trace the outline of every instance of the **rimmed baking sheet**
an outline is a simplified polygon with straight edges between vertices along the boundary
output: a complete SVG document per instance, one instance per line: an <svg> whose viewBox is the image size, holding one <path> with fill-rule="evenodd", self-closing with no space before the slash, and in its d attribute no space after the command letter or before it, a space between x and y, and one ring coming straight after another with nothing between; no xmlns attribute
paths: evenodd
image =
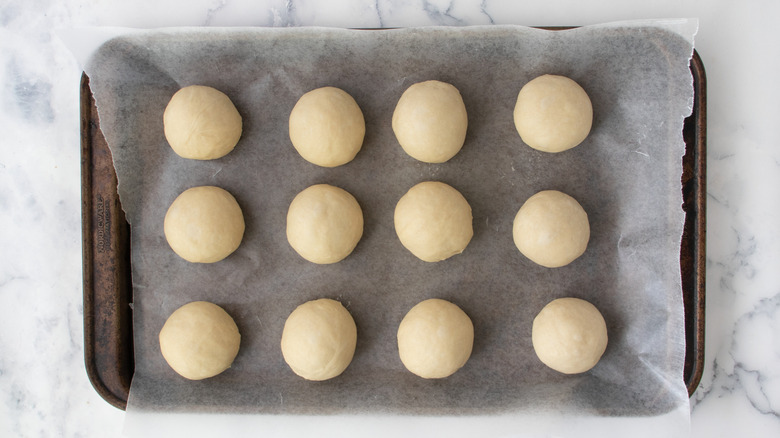
<svg viewBox="0 0 780 438"><path fill-rule="evenodd" d="M104 196L109 196L100 194L103 200L102 203L99 199L97 200L93 199L92 206L98 210L95 214L94 216L96 216L95 222L97 225L97 227L92 227L92 230L98 233L98 238L96 239L95 248L98 248L96 252L99 254L105 254L107 253L106 248L113 248L114 244L110 243L111 242L116 242L116 239L108 239L109 243L108 247L106 243L107 239L105 238L107 230L109 235L113 235L111 233L111 227L106 225L106 223L110 223L113 224L114 218L115 220L118 216L115 211L115 215L110 215L110 221L108 222L106 221L106 217L105 213L106 209L106 205L113 206L115 209L119 205L115 203L116 199L111 199ZM703 120L695 120L696 124L695 127L701 128ZM435 411L439 407L431 405L428 405L427 409L432 409ZM118 307L119 312L117 313L124 313L122 308L122 304L120 303ZM126 361L122 361L123 366L127 369L127 364L129 363L125 360ZM434 168L429 168L427 171L428 171L430 176L431 172L440 172L438 171L430 170ZM113 227L114 230L117 230L117 228L121 228L121 224L120 224ZM126 328L125 330L120 330L120 332L124 333L126 337L127 332ZM688 217L692 216L691 215L691 211L695 211L693 210L688 210ZM418 384L412 380L409 382L413 385ZM465 195L468 189L463 189ZM700 226L697 231L703 231ZM479 347L475 353L476 354L480 353L479 352ZM700 237L701 237L701 241L703 241L703 233ZM695 234L694 238L698 238L699 236ZM121 280L120 280L116 282L117 284L121 283ZM691 369L701 368L695 366ZM102 214L103 218L102 221L100 218L101 214ZM703 115L703 112L700 112L699 116ZM422 175L423 174L418 171L418 175ZM468 95L467 98L467 105L469 104L468 99ZM105 334L105 331L101 331L102 334ZM448 401L449 400L453 399L450 397L448 397ZM703 70L701 71L702 75L702 79L703 77ZM473 135L473 130L472 130L470 135ZM94 179L94 174L90 177ZM703 304L703 300L698 301ZM121 394L118 398L122 399ZM104 248L103 249L102 252L99 248ZM87 345L92 345L91 343L87 343ZM702 271L693 271L696 272L704 272ZM120 275L120 276L116 278L121 278L121 273ZM93 257L95 252L96 251L93 251ZM450 394L446 394L447 396L452 395ZM85 281L87 277L85 274ZM698 137L693 137L696 138L702 137L700 136ZM121 253L126 254L124 251ZM348 177L344 177L348 179L350 178ZM300 187L301 190L304 187ZM114 201L114 204L110 203ZM101 212L99 211L103 211L103 213L99 213ZM468 305L464 306L468 308ZM282 319L285 315L282 315ZM309 391L308 387L306 391ZM685 269L683 271L685 274ZM378 135L381 137L381 134ZM694 210L697 211L701 211L699 210ZM699 101L695 101L695 103L697 102ZM703 138L699 139L703 140ZM467 198L469 197L467 194ZM125 278L126 282L127 278ZM85 305L85 309L87 308ZM85 314L87 313L85 310ZM123 324L119 324L120 326ZM365 108L364 111L366 111ZM446 178L445 181L447 181ZM85 247L86 249L86 244ZM283 323L283 318L282 321ZM430 388L425 388L428 389ZM432 411L427 411L430 412Z"/></svg>

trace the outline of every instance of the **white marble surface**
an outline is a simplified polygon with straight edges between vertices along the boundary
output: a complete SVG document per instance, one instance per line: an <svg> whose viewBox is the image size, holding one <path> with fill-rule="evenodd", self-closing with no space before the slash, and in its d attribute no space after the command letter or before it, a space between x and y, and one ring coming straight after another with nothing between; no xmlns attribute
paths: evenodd
<svg viewBox="0 0 780 438"><path fill-rule="evenodd" d="M708 73L708 167L706 360L703 379L691 402L692 437L780 436L780 233L776 224L780 213L780 130L776 129L780 114L780 87L775 77L780 68L779 2L771 0L735 2L728 0L664 0L644 3L619 0L520 2L491 0L369 1L262 0L147 0L112 2L105 0L1 0L0 5L0 230L0 437L57 436L120 437L124 413L105 403L89 385L83 363L81 276L78 86L81 69L55 34L57 28L100 25L148 27L180 25L323 26L356 27L495 24L578 25L637 18L699 17L701 29L695 41Z"/></svg>

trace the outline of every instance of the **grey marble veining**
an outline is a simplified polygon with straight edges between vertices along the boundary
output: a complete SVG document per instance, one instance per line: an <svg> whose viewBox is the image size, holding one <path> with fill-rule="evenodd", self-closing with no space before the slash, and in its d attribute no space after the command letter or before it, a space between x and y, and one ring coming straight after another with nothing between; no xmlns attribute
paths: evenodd
<svg viewBox="0 0 780 438"><path fill-rule="evenodd" d="M110 2L90 0L6 0L0 8L0 249L0 437L59 436L107 437L120 435L123 413L106 404L89 385L83 363L81 280L78 84L81 69L55 34L55 29L89 25L160 26L298 26L381 27L484 24L575 25L635 18L694 16L701 18L696 44L707 68L709 101L707 307L706 359L703 379L692 399L692 436L777 436L780 432L780 233L776 222L780 216L780 135L778 130L780 90L775 77L780 67L775 19L780 15L780 3L769 0L729 1L664 0L645 4L608 0L586 2L563 0L533 3L492 0L369 0L365 1L265 0L256 1L220 0Z"/></svg>
<svg viewBox="0 0 780 438"><path fill-rule="evenodd" d="M708 190L707 329L705 370L700 386L692 399L694 432L727 436L741 434L746 426L749 430L780 432L780 332L780 288L777 281L777 265L780 254L777 244L776 220L779 206L775 191L780 181L780 163L778 159L777 140L762 140L760 136L766 126L757 126L755 120L744 120L752 128L732 122L733 126L711 126L710 153L708 164ZM722 416L731 420L723 423L708 421L696 422L697 417L706 418L711 415ZM742 107L754 105L746 103Z"/></svg>

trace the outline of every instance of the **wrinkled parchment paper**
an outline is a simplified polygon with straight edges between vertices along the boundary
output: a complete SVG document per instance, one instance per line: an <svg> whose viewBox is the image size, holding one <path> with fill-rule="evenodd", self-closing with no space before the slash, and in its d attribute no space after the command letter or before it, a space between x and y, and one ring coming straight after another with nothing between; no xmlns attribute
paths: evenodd
<svg viewBox="0 0 780 438"><path fill-rule="evenodd" d="M684 330L678 253L683 223L681 189L682 125L692 106L691 39L655 26L615 24L554 32L511 26L366 31L334 29L181 29L138 32L110 40L99 48L86 67L119 178L119 194L131 226L136 368L128 412L260 413L259 420L289 418L289 426L322 434L316 416L330 414L322 424L344 425L379 415L420 425L420 419L475 415L475 424L490 425L489 418L522 418L652 417L687 411L688 396L683 382ZM393 229L394 204L413 184L428 180L444 181L462 192L474 211L474 237L464 253L433 265L419 260L401 246ZM355 318L359 336L354 360L341 377L318 383L301 380L284 363L279 346L284 320L297 305L323 296L340 300ZM163 236L163 218L170 203L186 188L213 184L232 192L243 209L247 226L242 245L233 255L216 264L190 264L173 253ZM412 83L432 79L448 82L460 89L470 118L464 149L446 164L424 164L404 154L391 130L392 111L400 95ZM475 342L472 357L463 369L447 379L426 381L407 372L398 358L395 336L399 321L414 304L433 296L457 303L475 322ZM560 154L540 153L523 144L513 125L512 111L519 89L532 78L545 73L566 75L586 89L594 106L594 126L588 138L576 148ZM241 351L229 371L199 383L182 379L166 365L156 337L169 314L194 299L218 303L234 317L242 335ZM353 193L364 211L365 232L354 253L338 264L322 266L307 262L292 250L285 238L286 210L295 194L317 182L335 185ZM366 142L353 162L330 170L303 161L289 142L287 119L299 96L323 85L341 87L355 98L366 116ZM229 95L244 118L244 133L235 151L221 159L201 162L177 157L163 136L162 113L174 91L191 84L210 85ZM540 309L553 298L576 296L596 304L608 323L609 345L600 363L588 373L568 377L547 368L536 358L531 343L531 322ZM590 216L591 238L586 254L564 268L550 269L536 265L517 252L512 240L512 221L519 207L531 195L545 189L561 190L578 200Z"/></svg>

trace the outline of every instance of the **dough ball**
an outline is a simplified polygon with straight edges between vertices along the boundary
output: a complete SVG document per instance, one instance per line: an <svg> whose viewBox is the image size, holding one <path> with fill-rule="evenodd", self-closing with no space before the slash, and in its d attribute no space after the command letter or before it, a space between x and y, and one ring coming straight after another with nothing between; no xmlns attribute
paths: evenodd
<svg viewBox="0 0 780 438"><path fill-rule="evenodd" d="M213 186L201 186L188 189L178 196L170 206L164 220L164 233L169 244L176 254L190 262L197 263L211 263L220 261L235 251L241 243L245 228L244 218L241 209L233 196L223 189Z"/></svg>
<svg viewBox="0 0 780 438"><path fill-rule="evenodd" d="M354 197L343 189L325 184L311 186L299 193L293 200L288 210L286 231L288 241L295 251L308 261L319 264L329 264L338 262L345 258L352 252L362 236L363 230L363 216L360 206Z"/></svg>
<svg viewBox="0 0 780 438"><path fill-rule="evenodd" d="M515 244L521 253L537 264L550 268L566 266L585 252L589 240L590 230L587 214L578 202L570 196L558 191L548 190L539 192L528 199L519 210L514 220L513 229L513 236Z"/></svg>
<svg viewBox="0 0 780 438"><path fill-rule="evenodd" d="M164 112L164 134L171 147L179 156L190 159L205 160L221 158L233 150L242 135L242 118L228 96L212 87L194 85L180 89L171 99Z"/></svg>
<svg viewBox="0 0 780 438"><path fill-rule="evenodd" d="M395 230L403 246L420 259L429 262L437 262L463 252L473 236L471 207L463 196L454 188L444 183L430 181L420 183L411 188L399 201L395 209L394 218Z"/></svg>
<svg viewBox="0 0 780 438"><path fill-rule="evenodd" d="M308 92L300 98L291 112L289 120L289 133L292 144L300 155L306 160L314 164L325 167L336 167L350 162L361 149L365 132L365 122L360 108L354 99L343 90L332 87L323 87Z"/></svg>
<svg viewBox="0 0 780 438"><path fill-rule="evenodd" d="M573 374L585 372L594 367L600 359L606 348L608 340L606 324L601 314L597 308L585 300L574 298L561 298L553 301L546 305L536 317L533 322L532 333L532 341L535 352L541 361L550 368L565 374Z"/></svg>
<svg viewBox="0 0 780 438"><path fill-rule="evenodd" d="M414 306L403 319L399 327L397 336L400 359L408 370L416 375L427 379L448 377L465 365L472 352L474 333L473 325L469 317L456 304L440 299L428 299Z"/></svg>
<svg viewBox="0 0 780 438"><path fill-rule="evenodd" d="M284 326L281 342L282 353L285 361L296 374L308 380L319 381L330 379L339 375L349 366L355 352L357 336L356 326L350 313L337 301L330 299L319 299L304 303L296 308L287 319Z"/></svg>
<svg viewBox="0 0 780 438"><path fill-rule="evenodd" d="M546 152L561 152L577 146L586 138L591 129L593 114L591 102L587 94L580 85L567 77L552 75L543 75L528 82L519 93L514 111L515 126L523 141L532 148Z"/></svg>
<svg viewBox="0 0 780 438"><path fill-rule="evenodd" d="M192 380L199 380L215 376L229 368L238 353L241 338L237 327L230 315L217 305L202 300L185 304L170 315L159 334L160 347L163 356L171 368L183 377Z"/></svg>
<svg viewBox="0 0 780 438"><path fill-rule="evenodd" d="M393 114L392 127L398 141L406 153L417 160L429 163L440 163L445 162L457 154L464 144L467 128L467 115L464 103L458 90L451 84L433 80L414 84L405 91L399 100Z"/></svg>

